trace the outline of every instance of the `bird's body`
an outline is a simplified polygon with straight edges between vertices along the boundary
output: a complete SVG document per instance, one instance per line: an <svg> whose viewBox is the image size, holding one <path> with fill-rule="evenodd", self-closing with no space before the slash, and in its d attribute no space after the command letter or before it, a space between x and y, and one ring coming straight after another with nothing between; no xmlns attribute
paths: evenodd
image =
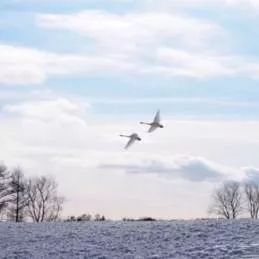
<svg viewBox="0 0 259 259"><path fill-rule="evenodd" d="M126 145L125 148L126 149L130 147L128 146L130 146L136 141L141 141L141 138L137 135L139 134L134 133L130 135L120 135L121 137L125 137L129 138L129 140Z"/></svg>
<svg viewBox="0 0 259 259"><path fill-rule="evenodd" d="M155 116L153 121L149 123L145 122L140 122L140 124L142 124L149 125L150 127L148 131L149 132L151 133L152 132L158 128L162 128L164 127L160 122L160 111L157 111L156 115Z"/></svg>

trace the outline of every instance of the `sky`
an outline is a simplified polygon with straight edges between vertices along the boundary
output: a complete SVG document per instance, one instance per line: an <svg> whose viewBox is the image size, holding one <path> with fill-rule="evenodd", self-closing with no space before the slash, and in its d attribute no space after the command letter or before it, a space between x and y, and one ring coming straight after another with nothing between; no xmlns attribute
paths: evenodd
<svg viewBox="0 0 259 259"><path fill-rule="evenodd" d="M20 166L26 175L34 176L45 174L53 176L59 184L59 190L66 198L63 216L87 213L101 213L112 219L149 216L166 219L206 217L213 190L225 181L234 180L241 181L258 180L259 170L259 57L259 2L254 0L45 0L0 0L0 161L10 167ZM145 125L140 125L139 121L150 121L159 108L164 128L149 134ZM130 134L136 131L143 139L127 150L123 149L126 139L120 138L119 134Z"/></svg>

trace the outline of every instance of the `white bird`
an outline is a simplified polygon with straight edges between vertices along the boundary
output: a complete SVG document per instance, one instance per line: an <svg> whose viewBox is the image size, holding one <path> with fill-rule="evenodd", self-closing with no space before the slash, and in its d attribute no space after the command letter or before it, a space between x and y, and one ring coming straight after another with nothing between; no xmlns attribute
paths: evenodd
<svg viewBox="0 0 259 259"><path fill-rule="evenodd" d="M165 127L161 124L160 123L160 111L158 110L154 118L153 122L149 123L145 122L140 122L140 124L142 124L149 125L150 127L148 131L149 132L151 133L152 132L158 128L163 128Z"/></svg>
<svg viewBox="0 0 259 259"><path fill-rule="evenodd" d="M130 146L136 141L141 141L141 138L137 135L139 134L134 133L130 135L120 135L121 137L125 137L130 138L125 147L126 150L129 146Z"/></svg>

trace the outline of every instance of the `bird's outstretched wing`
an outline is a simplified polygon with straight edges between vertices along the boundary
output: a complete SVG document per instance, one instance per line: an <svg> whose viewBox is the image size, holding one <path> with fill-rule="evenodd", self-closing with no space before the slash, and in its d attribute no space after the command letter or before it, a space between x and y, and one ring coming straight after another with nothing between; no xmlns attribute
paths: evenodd
<svg viewBox="0 0 259 259"><path fill-rule="evenodd" d="M134 138L130 138L130 139L127 144L126 143L125 149L128 149L135 141L135 139Z"/></svg>
<svg viewBox="0 0 259 259"><path fill-rule="evenodd" d="M154 121L156 123L160 123L160 111L158 110L155 116Z"/></svg>
<svg viewBox="0 0 259 259"><path fill-rule="evenodd" d="M157 129L157 126L152 125L149 129L148 132L150 133Z"/></svg>

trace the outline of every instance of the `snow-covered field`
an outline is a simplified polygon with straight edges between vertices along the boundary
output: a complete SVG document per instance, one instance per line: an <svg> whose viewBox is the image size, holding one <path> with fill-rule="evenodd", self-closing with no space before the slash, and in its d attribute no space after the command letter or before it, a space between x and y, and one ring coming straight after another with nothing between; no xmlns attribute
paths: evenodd
<svg viewBox="0 0 259 259"><path fill-rule="evenodd" d="M96 222L74 223L45 223L41 224L23 223L18 224L12 223L0 223L0 257L3 258L73 258L140 258L229 258L259 258L259 221L245 220L230 221L220 220L195 220L193 221L170 221L148 222Z"/></svg>

